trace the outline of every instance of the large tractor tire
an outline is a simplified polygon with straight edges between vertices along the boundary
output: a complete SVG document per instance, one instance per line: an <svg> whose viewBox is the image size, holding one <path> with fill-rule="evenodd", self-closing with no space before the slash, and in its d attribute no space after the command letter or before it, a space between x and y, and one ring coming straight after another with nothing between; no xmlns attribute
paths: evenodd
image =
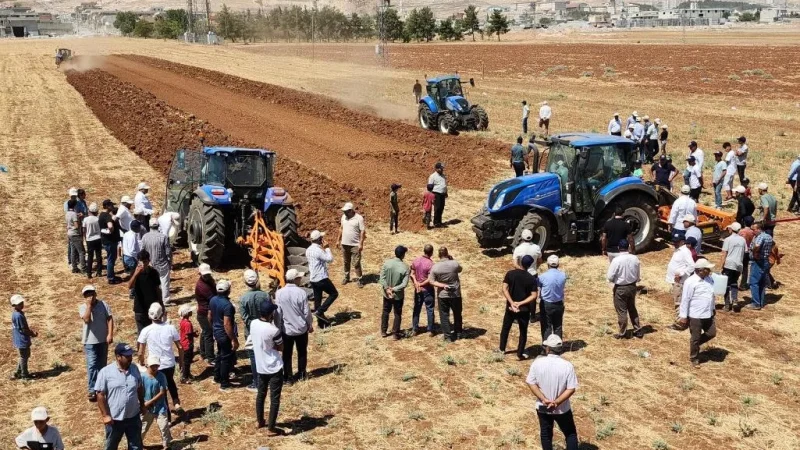
<svg viewBox="0 0 800 450"><path fill-rule="evenodd" d="M476 118L476 129L479 131L484 131L488 129L489 123L489 118L487 113L481 106L476 106L473 108L473 112Z"/></svg>
<svg viewBox="0 0 800 450"><path fill-rule="evenodd" d="M275 231L279 232L283 237L284 241L284 246L296 246L300 241L297 230L298 226L296 211L294 206L278 206L275 217Z"/></svg>
<svg viewBox="0 0 800 450"><path fill-rule="evenodd" d="M515 231L511 247L516 248L522 241L522 234L523 230L530 230L533 234L533 243L538 245L543 252L551 241L552 227L548 219L535 212L528 212L519 223Z"/></svg>
<svg viewBox="0 0 800 450"><path fill-rule="evenodd" d="M617 198L610 202L604 211L598 224L598 228L602 229L605 222L611 219L616 208L620 207L624 210L623 217L630 225L634 235L635 249L637 253L645 251L653 242L656 235L658 224L656 203L652 198L642 195L628 195L621 198Z"/></svg>
<svg viewBox="0 0 800 450"><path fill-rule="evenodd" d="M457 127L455 119L449 114L441 114L438 120L438 124L439 130L442 134L452 135L457 133Z"/></svg>
<svg viewBox="0 0 800 450"><path fill-rule="evenodd" d="M426 103L420 103L418 110L418 116L421 127L425 129L433 130L437 130L437 119L430 109Z"/></svg>
<svg viewBox="0 0 800 450"><path fill-rule="evenodd" d="M224 255L226 235L224 213L220 208L205 204L198 198L194 198L190 206L188 221L188 239L192 258L197 264L207 263L213 268L220 266Z"/></svg>

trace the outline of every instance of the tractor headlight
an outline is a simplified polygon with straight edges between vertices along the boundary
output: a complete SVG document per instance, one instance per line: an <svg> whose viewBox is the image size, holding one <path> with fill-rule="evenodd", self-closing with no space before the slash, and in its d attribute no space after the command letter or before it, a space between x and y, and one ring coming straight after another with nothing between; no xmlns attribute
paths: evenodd
<svg viewBox="0 0 800 450"><path fill-rule="evenodd" d="M503 205L505 198L505 192L502 192L497 198L494 203L491 207L492 210L496 210L500 209Z"/></svg>

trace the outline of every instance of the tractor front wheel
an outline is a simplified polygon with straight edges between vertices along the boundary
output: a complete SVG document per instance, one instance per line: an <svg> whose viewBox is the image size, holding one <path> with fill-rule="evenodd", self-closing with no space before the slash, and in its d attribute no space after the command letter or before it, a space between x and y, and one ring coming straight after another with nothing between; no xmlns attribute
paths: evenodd
<svg viewBox="0 0 800 450"><path fill-rule="evenodd" d="M418 111L418 115L420 124L422 128L431 130L435 130L437 127L437 123L436 118L426 103L420 103Z"/></svg>
<svg viewBox="0 0 800 450"><path fill-rule="evenodd" d="M192 258L197 264L207 263L213 268L221 266L225 246L225 229L224 212L219 208L204 203L198 198L193 198L189 209L187 235Z"/></svg>
<svg viewBox="0 0 800 450"><path fill-rule="evenodd" d="M548 219L535 212L528 212L519 223L515 231L511 247L515 248L522 243L522 232L527 229L533 233L533 243L539 246L541 251L545 250L550 240L551 234L551 225Z"/></svg>
<svg viewBox="0 0 800 450"><path fill-rule="evenodd" d="M479 131L484 131L488 129L489 122L489 118L487 112L483 108L479 106L475 106L473 109L474 114L476 118L476 129Z"/></svg>
<svg viewBox="0 0 800 450"><path fill-rule="evenodd" d="M438 123L440 132L443 134L457 134L456 126L456 122L452 115L448 114L442 114L439 118Z"/></svg>
<svg viewBox="0 0 800 450"><path fill-rule="evenodd" d="M287 247L297 245L300 241L297 230L298 226L297 215L294 206L289 206L287 205L278 207L275 216L275 230L283 236L285 246Z"/></svg>

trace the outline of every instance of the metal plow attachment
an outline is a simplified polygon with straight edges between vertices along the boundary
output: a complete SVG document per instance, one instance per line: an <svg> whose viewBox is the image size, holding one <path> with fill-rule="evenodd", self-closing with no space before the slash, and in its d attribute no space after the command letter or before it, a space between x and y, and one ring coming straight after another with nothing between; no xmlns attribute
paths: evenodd
<svg viewBox="0 0 800 450"><path fill-rule="evenodd" d="M252 269L260 273L266 273L276 283L282 288L285 284L284 278L285 270L285 249L283 237L280 233L269 230L260 211L255 213L254 224L249 234L244 238L241 237L237 238L237 243L241 245L245 245L249 247L249 252L252 257L250 265Z"/></svg>

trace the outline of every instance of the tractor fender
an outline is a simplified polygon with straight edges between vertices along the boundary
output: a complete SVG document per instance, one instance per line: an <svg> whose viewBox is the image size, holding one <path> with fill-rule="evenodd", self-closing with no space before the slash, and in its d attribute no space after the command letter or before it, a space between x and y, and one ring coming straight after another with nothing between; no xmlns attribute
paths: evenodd
<svg viewBox="0 0 800 450"><path fill-rule="evenodd" d="M284 188L275 186L267 189L264 196L264 206L263 210L266 211L273 206L290 206L294 203L289 193Z"/></svg>
<svg viewBox="0 0 800 450"><path fill-rule="evenodd" d="M424 96L420 101L420 103L425 103L428 107L433 115L440 113L438 105L430 96Z"/></svg>
<svg viewBox="0 0 800 450"><path fill-rule="evenodd" d="M219 206L226 206L231 204L231 194L228 190L221 186L209 185L204 185L199 187L193 192L192 197L195 197L205 204Z"/></svg>
<svg viewBox="0 0 800 450"><path fill-rule="evenodd" d="M558 236L563 236L566 232L568 228L567 224L563 220L559 220L559 216L555 214L549 209L545 207L538 205L530 205L528 212L534 212L538 214L546 220L551 224L551 229L557 229Z"/></svg>
<svg viewBox="0 0 800 450"><path fill-rule="evenodd" d="M642 194L653 200L653 204L657 206L659 203L658 195L652 187L639 181L615 186L606 192L601 191L600 196L595 204L594 213L595 217L599 217L604 209L615 199L623 195L629 195L633 193Z"/></svg>

